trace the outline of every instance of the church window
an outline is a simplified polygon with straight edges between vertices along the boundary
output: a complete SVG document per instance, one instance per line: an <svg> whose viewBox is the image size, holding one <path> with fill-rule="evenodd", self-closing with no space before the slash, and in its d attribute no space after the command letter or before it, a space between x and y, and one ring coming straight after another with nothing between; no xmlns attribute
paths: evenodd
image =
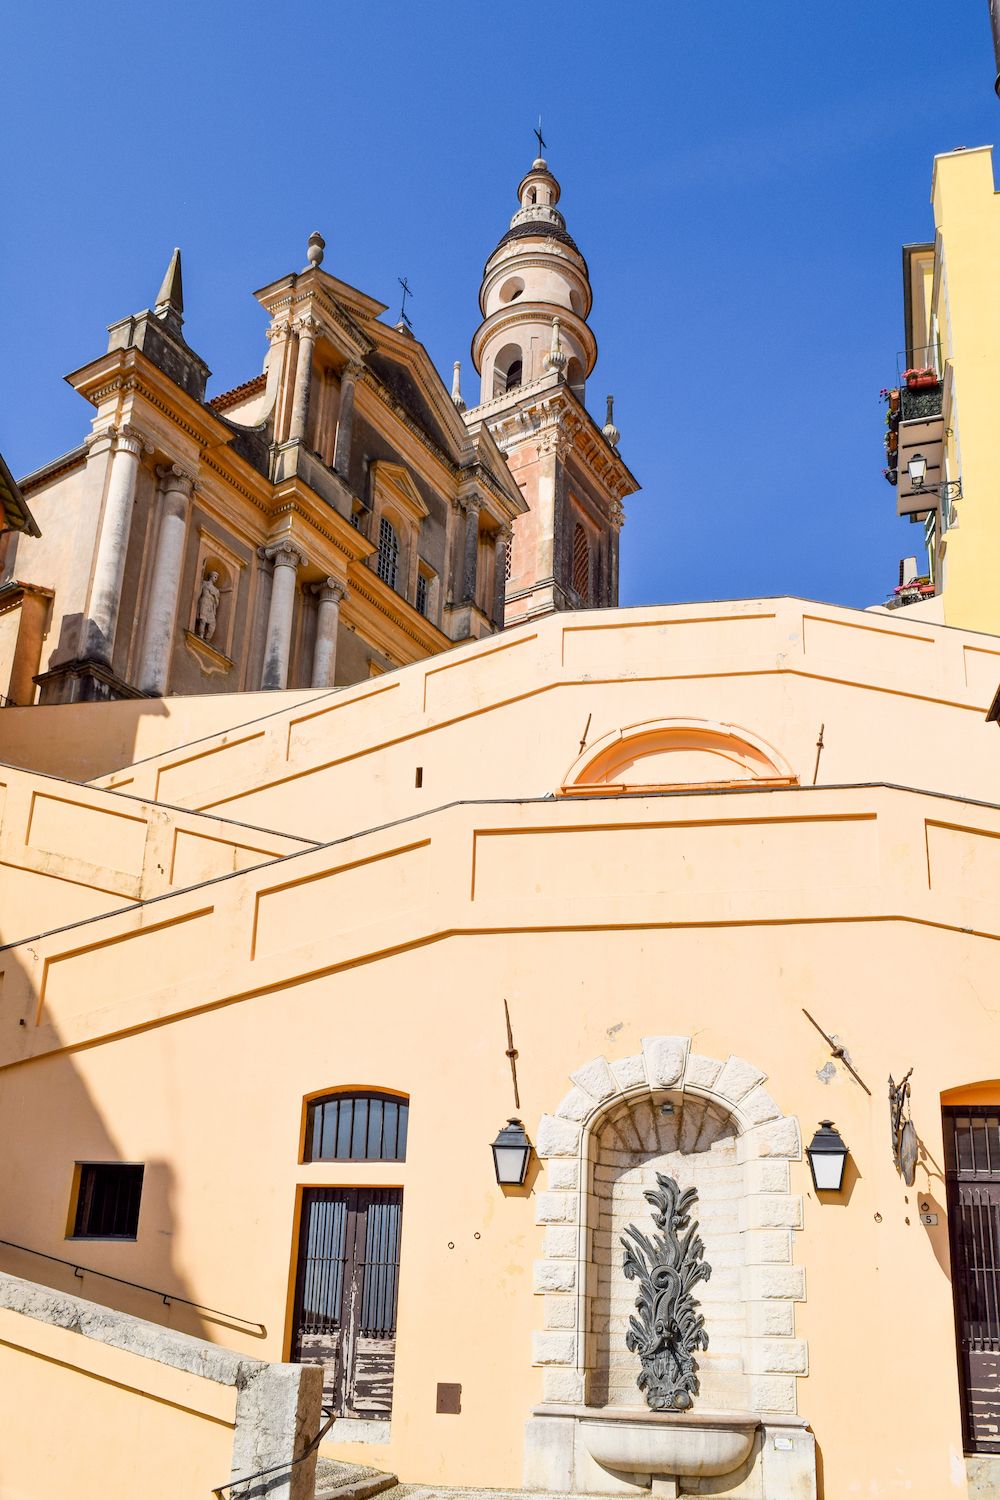
<svg viewBox="0 0 1000 1500"><path fill-rule="evenodd" d="M136 1240L144 1169L142 1165L129 1165L102 1163L82 1163L79 1169L79 1181L73 1237Z"/></svg>
<svg viewBox="0 0 1000 1500"><path fill-rule="evenodd" d="M377 575L392 588L396 589L399 555L399 541L395 529L386 517L382 515L380 519L377 555Z"/></svg>
<svg viewBox="0 0 1000 1500"><path fill-rule="evenodd" d="M577 523L574 531L572 553L572 581L574 589L584 602L589 602L590 592L590 549L586 533L582 525Z"/></svg>
<svg viewBox="0 0 1000 1500"><path fill-rule="evenodd" d="M520 346L512 343L504 346L497 354L494 361L493 380L493 393L496 397L521 385L523 373L523 355Z"/></svg>
<svg viewBox="0 0 1000 1500"><path fill-rule="evenodd" d="M406 1157L409 1100L405 1097L380 1091L368 1090L336 1093L312 1100L308 1103L304 1160L309 1161L404 1161Z"/></svg>
<svg viewBox="0 0 1000 1500"><path fill-rule="evenodd" d="M522 360L516 360L509 366L506 376L506 384L505 389L509 391L519 386L522 382Z"/></svg>
<svg viewBox="0 0 1000 1500"><path fill-rule="evenodd" d="M416 599L416 607L418 612L422 615L427 616L428 594L428 580L425 574L419 573L417 578Z"/></svg>

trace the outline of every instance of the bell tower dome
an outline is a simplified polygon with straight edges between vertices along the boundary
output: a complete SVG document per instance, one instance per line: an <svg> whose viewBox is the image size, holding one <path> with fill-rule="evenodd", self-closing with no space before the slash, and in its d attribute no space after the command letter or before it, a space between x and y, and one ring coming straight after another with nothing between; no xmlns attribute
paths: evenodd
<svg viewBox="0 0 1000 1500"><path fill-rule="evenodd" d="M593 301L586 261L567 229L565 219L557 206L561 193L560 184L540 156L517 186L519 205L507 231L486 263L480 291L480 308L483 319L472 343L472 358L481 379L481 402L543 377L550 367L546 362L552 345L552 320L558 316L566 380L580 400L584 400L586 380L597 360L597 342L586 322Z"/></svg>
<svg viewBox="0 0 1000 1500"><path fill-rule="evenodd" d="M561 186L540 155L517 187L518 208L485 265L479 299L482 320L472 340L472 359L481 377L480 405L464 414L467 424L485 423L504 454L529 509L515 520L508 555L504 622L510 626L557 610L618 605L618 537L624 518L622 499L639 487L617 451L620 434L609 415L602 428L585 409L586 385L597 361L597 341L587 322L593 300L587 264L559 208Z"/></svg>

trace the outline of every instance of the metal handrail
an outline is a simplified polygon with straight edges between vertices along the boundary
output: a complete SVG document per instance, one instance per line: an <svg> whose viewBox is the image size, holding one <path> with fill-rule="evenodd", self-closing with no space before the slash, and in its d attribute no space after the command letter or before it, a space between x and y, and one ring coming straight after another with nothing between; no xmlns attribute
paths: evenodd
<svg viewBox="0 0 1000 1500"><path fill-rule="evenodd" d="M78 1262L61 1258L45 1252L4 1239L0 1239L0 1245L19 1250L70 1268L79 1279L83 1279L84 1274L94 1275L161 1298L164 1304L168 1306L175 1302L185 1305L231 1323L238 1323L250 1330L256 1330L255 1336L265 1338L268 1330L264 1324L216 1309L176 1294L170 1293L125 1279L106 1272L83 1266Z"/></svg>
<svg viewBox="0 0 1000 1500"><path fill-rule="evenodd" d="M231 1495L237 1486L249 1485L260 1479L280 1473L284 1474L303 1462L315 1451L336 1420L336 1415L331 1412L326 1421L301 1454L292 1460L275 1465L247 1476L241 1476L213 1489L212 1493L216 1500L224 1500L225 1492L229 1490ZM324 1414L330 1409L324 1407L320 1409Z"/></svg>

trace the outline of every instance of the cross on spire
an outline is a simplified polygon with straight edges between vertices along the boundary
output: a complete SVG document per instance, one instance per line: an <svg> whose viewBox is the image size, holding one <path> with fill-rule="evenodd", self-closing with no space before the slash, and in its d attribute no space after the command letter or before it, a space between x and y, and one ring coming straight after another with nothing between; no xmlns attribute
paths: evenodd
<svg viewBox="0 0 1000 1500"><path fill-rule="evenodd" d="M402 296L400 316L400 321L405 324L407 328L412 328L412 323L405 310L407 297L414 295L411 288L409 287L407 277L397 278L402 290Z"/></svg>
<svg viewBox="0 0 1000 1500"><path fill-rule="evenodd" d="M538 145L538 155L540 159L547 144L542 134L542 118L540 114L538 120L538 125L533 132L537 139Z"/></svg>

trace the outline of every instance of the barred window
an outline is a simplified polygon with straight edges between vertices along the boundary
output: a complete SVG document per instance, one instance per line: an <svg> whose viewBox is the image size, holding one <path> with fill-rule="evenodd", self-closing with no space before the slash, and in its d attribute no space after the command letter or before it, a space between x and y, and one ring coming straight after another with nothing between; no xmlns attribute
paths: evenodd
<svg viewBox="0 0 1000 1500"><path fill-rule="evenodd" d="M577 523L574 531L572 553L572 581L574 590L585 602L589 602L590 592L590 549L586 533L582 525Z"/></svg>
<svg viewBox="0 0 1000 1500"><path fill-rule="evenodd" d="M305 1148L305 1161L344 1160L372 1160L405 1161L408 1124L408 1098L379 1091L337 1093L313 1100L308 1105Z"/></svg>
<svg viewBox="0 0 1000 1500"><path fill-rule="evenodd" d="M79 1184L73 1233L76 1238L129 1239L137 1239L139 1212L144 1170L143 1166L100 1163L83 1163L80 1167Z"/></svg>
<svg viewBox="0 0 1000 1500"><path fill-rule="evenodd" d="M390 522L383 515L380 520L377 556L377 575L392 588L396 589L399 553L399 543L397 533Z"/></svg>
<svg viewBox="0 0 1000 1500"><path fill-rule="evenodd" d="M428 588L429 580L425 574L419 573L417 578L416 601L416 609L422 615L426 616L427 612L428 596Z"/></svg>

